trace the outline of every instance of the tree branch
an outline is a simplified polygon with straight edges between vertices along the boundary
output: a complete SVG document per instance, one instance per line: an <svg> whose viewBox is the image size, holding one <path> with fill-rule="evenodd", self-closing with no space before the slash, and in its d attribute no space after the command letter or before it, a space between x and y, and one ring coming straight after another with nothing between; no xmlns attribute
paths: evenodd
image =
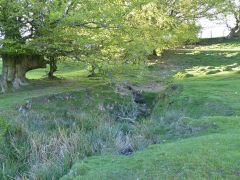
<svg viewBox="0 0 240 180"><path fill-rule="evenodd" d="M105 28L110 29L117 29L123 27L121 26L115 26L117 27L112 26L108 26L107 24L99 22L91 21L90 22L80 23L73 23L74 26L80 26L85 27L91 29ZM92 24L99 25L95 27L89 26L89 24Z"/></svg>

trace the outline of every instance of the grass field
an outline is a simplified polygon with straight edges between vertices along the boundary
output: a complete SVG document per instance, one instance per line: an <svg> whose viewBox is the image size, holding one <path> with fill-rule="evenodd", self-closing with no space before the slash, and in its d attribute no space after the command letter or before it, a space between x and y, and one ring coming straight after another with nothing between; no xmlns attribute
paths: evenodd
<svg viewBox="0 0 240 180"><path fill-rule="evenodd" d="M238 126L239 126L240 118L220 117L212 117L199 120L202 121L214 123L213 127L209 128L209 132L204 135L192 138L190 138L160 145L153 145L149 147L145 151L139 152L131 156L126 156L122 157L118 156L102 156L89 158L81 162L76 163L68 175L62 178L62 180L77 179L134 179L213 179L239 179L239 162L240 155L239 151L240 141L239 135L240 132Z"/></svg>
<svg viewBox="0 0 240 180"><path fill-rule="evenodd" d="M233 41L207 42L194 48L178 50L170 53L168 57L144 67L129 67L122 71L112 73L112 80L107 77L87 78L88 72L81 69L81 66L72 62L63 62L59 64L59 70L56 74L60 79L49 81L46 77L46 69L34 71L28 73L31 85L1 95L0 104L0 111L4 113L9 123L0 123L0 128L5 125L7 130L1 141L0 150L0 179L65 179L155 179L240 179L240 116L240 43L237 39ZM125 87L130 84L136 91L131 92ZM137 102L134 93L139 95L142 103Z"/></svg>

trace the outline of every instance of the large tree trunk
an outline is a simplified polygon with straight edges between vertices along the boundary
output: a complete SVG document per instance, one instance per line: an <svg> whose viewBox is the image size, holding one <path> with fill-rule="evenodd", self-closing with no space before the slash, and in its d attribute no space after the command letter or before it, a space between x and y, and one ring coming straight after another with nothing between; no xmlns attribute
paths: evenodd
<svg viewBox="0 0 240 180"><path fill-rule="evenodd" d="M157 53L157 52L154 48L152 56L153 55L154 56L158 56Z"/></svg>
<svg viewBox="0 0 240 180"><path fill-rule="evenodd" d="M50 79L54 79L55 78L53 74L55 74L53 73L57 71L57 62L56 58L52 57L49 57L49 60L50 70L48 74L48 78Z"/></svg>
<svg viewBox="0 0 240 180"><path fill-rule="evenodd" d="M93 64L91 64L91 71L90 69L91 74L87 76L90 77L96 77L96 72L94 71L98 68L97 67L95 63Z"/></svg>
<svg viewBox="0 0 240 180"><path fill-rule="evenodd" d="M2 68L2 75L1 79L2 93L4 93L10 86L14 86L12 87L18 89L19 87L27 84L26 73L31 70L41 68L46 68L46 63L44 60L43 56L37 55L2 55L2 59L3 63Z"/></svg>
<svg viewBox="0 0 240 180"><path fill-rule="evenodd" d="M237 27L232 28L229 35L228 35L230 39L233 38L239 38L240 36L240 27L236 26Z"/></svg>
<svg viewBox="0 0 240 180"><path fill-rule="evenodd" d="M240 18L235 16L236 22L235 28L234 26L230 31L230 32L229 36L228 34L229 38L239 38L240 36Z"/></svg>

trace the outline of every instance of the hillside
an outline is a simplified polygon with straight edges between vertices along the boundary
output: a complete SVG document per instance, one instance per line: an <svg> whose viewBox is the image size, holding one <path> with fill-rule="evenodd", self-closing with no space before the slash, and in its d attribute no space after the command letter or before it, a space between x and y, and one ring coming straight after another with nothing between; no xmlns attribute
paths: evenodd
<svg viewBox="0 0 240 180"><path fill-rule="evenodd" d="M211 131L198 137L190 138L160 145L152 145L145 150L130 156L106 156L92 157L80 162L76 163L68 175L61 178L62 180L79 179L127 179L207 179L239 179L239 160L240 154L238 150L240 145L239 141L240 130L236 127L239 126L240 118L217 117L208 118L200 119L201 123L205 123L211 126L207 129Z"/></svg>
<svg viewBox="0 0 240 180"><path fill-rule="evenodd" d="M4 165L0 172L0 179L8 179L12 177L22 179L127 179L240 179L240 160L239 145L240 135L240 40L233 41L201 42L205 44L169 52L165 58L152 57L150 63L144 66L127 67L116 72L112 71L110 76L89 78L87 71L81 69L81 65L70 61L61 62L57 74L58 79L52 80L47 80L45 70L38 70L30 71L27 75L31 80L31 85L1 95L0 104L0 110L5 116L9 123L0 123L0 129L7 129L1 139L0 152L0 164Z"/></svg>
<svg viewBox="0 0 240 180"><path fill-rule="evenodd" d="M165 92L161 92L152 114L150 121L154 121L155 127L152 129L163 142L161 145L152 145L145 150L130 156L101 156L89 158L75 164L69 174L63 177L62 180L73 179L239 179L239 163L240 154L238 150L239 145L240 121L239 115L240 111L239 81L239 66L240 58L239 54L240 44L237 42L231 43L220 43L208 46L200 46L190 50L183 50L179 52L174 52L168 62L184 66L184 70L174 75L173 85ZM167 121L170 131L167 137L159 137L167 132L159 126L162 117ZM181 89L176 93L171 91L175 87ZM168 137L177 133L170 143ZM184 138L181 137L188 131L190 135Z"/></svg>

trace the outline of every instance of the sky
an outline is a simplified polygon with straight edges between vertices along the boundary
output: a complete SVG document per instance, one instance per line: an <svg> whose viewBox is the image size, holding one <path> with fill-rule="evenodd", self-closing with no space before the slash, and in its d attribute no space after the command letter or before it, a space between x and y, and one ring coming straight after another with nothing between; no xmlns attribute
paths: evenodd
<svg viewBox="0 0 240 180"><path fill-rule="evenodd" d="M203 27L201 31L201 33L199 33L199 37L202 38L220 37L224 37L228 35L230 31L229 30L224 22L222 22L211 20L205 19L207 18L203 18L199 20L198 24L202 26ZM233 17L229 16L227 19L228 24L232 27L234 26L235 21Z"/></svg>

